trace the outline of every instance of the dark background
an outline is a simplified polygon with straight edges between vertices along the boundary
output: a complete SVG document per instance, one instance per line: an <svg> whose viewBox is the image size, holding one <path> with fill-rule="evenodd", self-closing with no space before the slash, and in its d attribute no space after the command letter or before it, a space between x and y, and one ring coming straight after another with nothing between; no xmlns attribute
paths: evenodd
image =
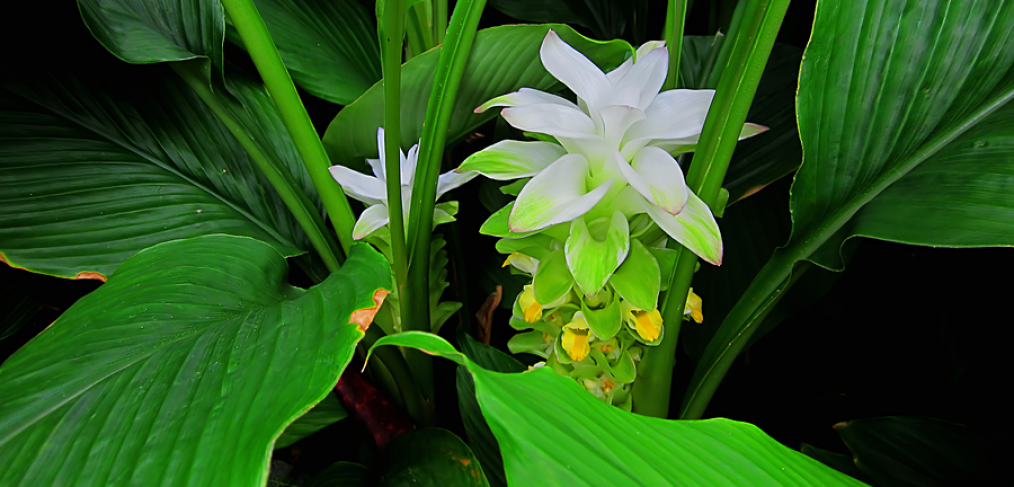
<svg viewBox="0 0 1014 487"><path fill-rule="evenodd" d="M1009 408L1003 398L1010 383L1006 361L1010 346L1002 337L1012 323L1010 311L1014 254L1008 248L952 249L917 247L863 239L850 265L828 294L792 317L741 356L713 400L706 416L721 416L754 423L786 445L797 449L803 441L829 450L846 451L831 426L838 422L865 417L893 415L927 415L973 426L1005 436L1011 429L1005 417ZM29 2L21 15L6 14L0 22L6 53L1 72L62 65L70 69L104 69L116 62L93 40L81 23L74 2ZM1 361L51 323L80 297L98 287L99 282L63 280L34 274L0 265L0 293L27 292L44 304L29 324L14 336L0 342ZM479 184L472 183L453 196L464 203L459 228L443 231L461 234L462 256L473 262L484 262L495 256L492 238L478 236L476 230L488 214L478 203ZM804 47L812 24L813 1L793 1L778 41ZM454 285L468 292L447 298L465 301L470 316L485 297L481 265L466 268L456 261L464 281ZM321 133L339 107L304 94L304 100ZM705 35L710 21L703 1L698 4L687 22L686 34ZM693 372L690 360L680 352L673 389L678 399ZM444 398L454 397L453 369L448 361L436 361ZM463 436L455 404L443 404L442 423ZM511 332L502 313L492 331L493 343L503 346ZM488 8L482 26L516 22ZM648 32L659 32L664 15L653 2ZM463 144L453 151L455 158L478 148ZM242 51L229 50L226 57L243 65ZM351 431L347 420L325 431ZM452 318L443 334L452 337L457 321ZM306 281L294 271L295 282Z"/></svg>

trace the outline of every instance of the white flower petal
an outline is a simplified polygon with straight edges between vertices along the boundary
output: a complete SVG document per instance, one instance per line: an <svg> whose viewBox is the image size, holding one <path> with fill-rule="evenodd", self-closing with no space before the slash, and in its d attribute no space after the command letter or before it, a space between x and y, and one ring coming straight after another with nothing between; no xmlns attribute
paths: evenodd
<svg viewBox="0 0 1014 487"><path fill-rule="evenodd" d="M611 148L618 148L627 130L634 124L645 119L644 113L639 108L623 105L612 105L603 107L593 112L599 120L598 132L605 140L609 142Z"/></svg>
<svg viewBox="0 0 1014 487"><path fill-rule="evenodd" d="M477 176L480 173L473 171L462 172L450 171L440 175L439 174L436 194L437 198L449 191L454 189L464 184Z"/></svg>
<svg viewBox="0 0 1014 487"><path fill-rule="evenodd" d="M381 181L386 181L386 170L383 165L380 159L367 159L367 163L371 168L375 176Z"/></svg>
<svg viewBox="0 0 1014 487"><path fill-rule="evenodd" d="M382 203L386 201L386 190L383 182L377 178L368 176L340 165L336 165L329 168L331 175L342 187L345 193L354 198L370 205Z"/></svg>
<svg viewBox="0 0 1014 487"><path fill-rule="evenodd" d="M654 139L684 140L691 137L694 144L700 134L714 95L714 90L684 90L669 90L658 95L645 111L645 120L633 124L626 133L622 151L628 157L633 155L641 147L651 144Z"/></svg>
<svg viewBox="0 0 1014 487"><path fill-rule="evenodd" d="M676 160L668 153L661 148L648 146L638 152L629 165L621 156L616 158L621 172L630 184L645 198L651 203L674 215L682 211L688 199L689 191L686 185L682 171Z"/></svg>
<svg viewBox="0 0 1014 487"><path fill-rule="evenodd" d="M500 96L492 99L475 109L475 113L482 113L490 108L502 106L508 107L523 106L534 104L555 104L572 108L579 109L578 106L566 99L556 95L533 89L527 88L521 88L519 91Z"/></svg>
<svg viewBox="0 0 1014 487"><path fill-rule="evenodd" d="M722 260L723 252L720 230L708 206L696 195L690 192L687 203L683 210L678 215L672 215L647 201L643 200L645 210L655 223L672 238L706 261L715 265L720 265Z"/></svg>
<svg viewBox="0 0 1014 487"><path fill-rule="evenodd" d="M417 164L419 144L414 144L409 150L408 154L402 153L400 155L400 184L403 185L411 186L414 179Z"/></svg>
<svg viewBox="0 0 1014 487"><path fill-rule="evenodd" d="M560 39L554 31L549 30L540 49L540 56L543 64L547 71L573 91L577 96L593 106L599 106L601 97L610 91L611 84L604 73L593 62Z"/></svg>
<svg viewBox="0 0 1014 487"><path fill-rule="evenodd" d="M665 47L666 43L663 39L663 41L651 41L647 42L638 48L634 56L628 59L619 67L607 74L607 78L615 85L626 73L632 66L635 60L641 60L649 53L660 48Z"/></svg>
<svg viewBox="0 0 1014 487"><path fill-rule="evenodd" d="M519 194L509 217L509 227L512 232L526 232L540 230L552 225L572 220L586 213L605 196L613 182L612 178L586 194L586 180L589 168L587 160L581 154L567 154L559 159L528 182Z"/></svg>
<svg viewBox="0 0 1014 487"><path fill-rule="evenodd" d="M565 149L557 144L539 141L531 142L525 142L509 140L503 140L469 156L456 171L459 172L476 171L491 179L498 180L508 180L534 176L547 167L566 153Z"/></svg>
<svg viewBox="0 0 1014 487"><path fill-rule="evenodd" d="M615 90L621 93L631 88L638 89L639 98L634 105L638 108L644 109L649 106L659 93L667 75L668 53L664 47L653 50L642 56L638 56L637 61L618 79L613 81Z"/></svg>
<svg viewBox="0 0 1014 487"><path fill-rule="evenodd" d="M369 207L361 214L354 227L353 232L353 239L359 240L368 236L389 223L389 215L387 207L382 204L377 204Z"/></svg>
<svg viewBox="0 0 1014 487"><path fill-rule="evenodd" d="M536 104L504 109L501 114L508 123L522 131L543 133L558 137L575 138L581 138L596 135L595 125L591 118L580 110L553 104Z"/></svg>

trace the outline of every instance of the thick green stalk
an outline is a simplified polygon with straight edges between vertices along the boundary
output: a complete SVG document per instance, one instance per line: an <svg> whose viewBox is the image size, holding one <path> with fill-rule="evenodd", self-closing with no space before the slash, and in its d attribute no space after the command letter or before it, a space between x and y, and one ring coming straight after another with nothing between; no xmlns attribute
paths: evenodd
<svg viewBox="0 0 1014 487"><path fill-rule="evenodd" d="M217 116L232 134L267 178L303 229L330 273L340 269L340 259L337 245L327 229L324 222L307 196L300 190L290 174L280 168L263 152L259 146L230 114L211 90L203 74L195 63L187 62L170 64L178 74Z"/></svg>
<svg viewBox="0 0 1014 487"><path fill-rule="evenodd" d="M408 243L411 251L409 262L409 295L401 297L403 329L430 331L430 314L428 298L429 283L430 247L437 183L451 114L481 14L486 0L460 0L455 7L435 75L435 82L429 98L422 134L410 208L409 231ZM432 376L432 359L420 351L406 351L409 362L419 378L424 397L432 398L433 385Z"/></svg>
<svg viewBox="0 0 1014 487"><path fill-rule="evenodd" d="M326 210L331 219L342 247L346 254L353 243L352 234L355 218L341 188L329 173L330 162L319 137L305 109L264 22L252 0L223 0L223 4L279 111L282 119L301 157L310 177L320 196Z"/></svg>
<svg viewBox="0 0 1014 487"><path fill-rule="evenodd" d="M405 300L408 268L404 220L401 191L400 144L400 105L402 42L404 30L405 12L403 0L387 0L384 6L381 31L382 63L384 90L384 125L385 131L384 142L386 185L393 261L392 264L400 300Z"/></svg>
<svg viewBox="0 0 1014 487"><path fill-rule="evenodd" d="M729 313L707 347L700 363L703 367L695 372L681 409L680 417L687 419L700 418L734 360L746 345L769 308L791 284L796 263L809 257L820 248L847 223L864 206L893 184L968 130L978 122L1014 99L1014 88L995 94L963 120L937 132L931 141L909 155L892 170L884 173L872 181L868 189L848 200L819 225L805 235L793 237L788 246L776 250Z"/></svg>
<svg viewBox="0 0 1014 487"><path fill-rule="evenodd" d="M668 4L663 37L666 41L669 55L668 70L667 76L664 84L662 90L669 90L677 88L679 68L687 6L687 0L669 0Z"/></svg>
<svg viewBox="0 0 1014 487"><path fill-rule="evenodd" d="M448 4L447 0L433 0L433 25L434 29L433 36L433 41L435 45L443 44L447 32L448 22Z"/></svg>
<svg viewBox="0 0 1014 487"><path fill-rule="evenodd" d="M743 17L742 31L735 39L729 66L722 77L704 125L700 142L687 177L687 185L710 207L716 203L731 158L788 4L789 0L750 0ZM647 351L644 360L638 369L638 380L634 384L634 406L637 413L664 418L668 413L677 334L682 319L685 303L696 264L696 255L682 250L662 311L663 319L666 324L666 337L659 346ZM675 323L675 334L668 327Z"/></svg>
<svg viewBox="0 0 1014 487"><path fill-rule="evenodd" d="M706 70L707 76L704 82L704 87L711 89L717 88L722 74L730 59L732 48L736 43L736 38L741 31L740 27L748 2L744 1L737 4L732 17L729 28L724 41L719 49L717 57L710 70Z"/></svg>

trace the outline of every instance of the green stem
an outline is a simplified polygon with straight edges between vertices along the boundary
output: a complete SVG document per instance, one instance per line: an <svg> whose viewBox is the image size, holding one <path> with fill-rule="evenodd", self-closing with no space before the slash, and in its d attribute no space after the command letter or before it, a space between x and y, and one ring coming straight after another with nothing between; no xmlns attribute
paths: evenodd
<svg viewBox="0 0 1014 487"><path fill-rule="evenodd" d="M346 255L353 243L352 234L355 218L341 188L329 173L330 162L322 144L266 27L252 0L223 0L223 4L279 111L281 117L301 157L310 177L320 196L326 210L331 219L342 247Z"/></svg>
<svg viewBox="0 0 1014 487"><path fill-rule="evenodd" d="M889 187L986 117L1014 99L1014 89L1009 89L995 94L962 120L935 134L934 138L897 164L895 168L880 175L865 190L848 200L819 225L800 237L794 235L787 246L776 250L726 317L705 351L685 396L680 417L687 419L700 418L731 365L750 339L764 315L791 283L795 264L811 256L854 217L859 210Z"/></svg>
<svg viewBox="0 0 1014 487"><path fill-rule="evenodd" d="M447 0L433 0L433 24L434 28L433 37L433 41L435 45L439 45L443 44L446 36L448 24L448 4Z"/></svg>
<svg viewBox="0 0 1014 487"><path fill-rule="evenodd" d="M407 252L401 190L400 143L400 100L401 78L402 41L404 30L405 11L403 0L387 0L384 6L382 36L382 66L384 89L384 126L385 130L384 143L386 184L392 252L392 265L400 299L404 300L406 296L405 286L408 272Z"/></svg>
<svg viewBox="0 0 1014 487"><path fill-rule="evenodd" d="M743 30L736 38L729 67L722 77L704 125L699 145L687 176L687 185L710 207L716 203L726 172L766 63L789 2L788 0L751 0L744 15ZM638 368L639 379L634 384L634 407L638 413L664 418L668 413L677 333L683 317L685 302L696 265L696 255L682 250L662 310L663 319L666 324L666 337L660 345L647 351L643 362Z"/></svg>
<svg viewBox="0 0 1014 487"><path fill-rule="evenodd" d="M716 88L723 72L730 59L732 48L736 43L736 38L740 32L740 28L747 3L745 0L737 4L732 17L728 31L725 36L725 39L718 51L717 58L710 69L706 70L707 76L703 84L707 88L712 89Z"/></svg>
<svg viewBox="0 0 1014 487"><path fill-rule="evenodd" d="M410 248L408 293L401 296L403 329L428 331L430 326L429 291L430 248L437 184L450 118L466 63L474 38L485 0L460 0L455 7L438 64L434 83L427 106L410 206L409 235L408 241ZM406 355L419 380L425 398L433 398L432 358L417 350L407 350Z"/></svg>
<svg viewBox="0 0 1014 487"><path fill-rule="evenodd" d="M314 248L320 256L329 272L336 272L340 267L340 260L337 245L326 228L324 221L315 209L313 204L301 190L288 172L281 169L262 151L260 147L231 115L212 91L200 69L194 63L186 62L169 63L176 72L218 117L248 154L257 167L262 171L305 232Z"/></svg>
<svg viewBox="0 0 1014 487"><path fill-rule="evenodd" d="M409 368L408 363L396 347L378 347L373 354L375 359L379 359L396 384L394 392L388 390L389 394L401 396L405 410L414 421L421 426L433 424L434 420L432 408L428 408L416 384L413 370ZM364 350L370 350L377 341L385 336L384 332L375 326L369 326L360 344ZM387 349L386 353L381 354L380 349ZM386 388L392 387L392 384L386 384Z"/></svg>
<svg viewBox="0 0 1014 487"><path fill-rule="evenodd" d="M668 4L663 37L666 41L669 55L668 72L662 91L667 90L676 89L678 82L678 77L687 7L687 0L669 0Z"/></svg>

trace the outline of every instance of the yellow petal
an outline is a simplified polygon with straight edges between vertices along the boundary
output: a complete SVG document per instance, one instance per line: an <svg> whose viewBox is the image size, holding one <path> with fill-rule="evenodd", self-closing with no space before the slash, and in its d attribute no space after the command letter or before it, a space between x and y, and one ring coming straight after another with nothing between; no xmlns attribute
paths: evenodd
<svg viewBox="0 0 1014 487"><path fill-rule="evenodd" d="M525 321L529 323L533 323L539 321L542 317L543 311L542 307L535 299L533 289L531 285L526 285L519 299L519 304L523 312Z"/></svg>
<svg viewBox="0 0 1014 487"><path fill-rule="evenodd" d="M691 288L688 294L685 306L685 314L689 314L696 323L703 323L702 301L701 297L695 294Z"/></svg>
<svg viewBox="0 0 1014 487"><path fill-rule="evenodd" d="M514 254L513 253L509 255L508 256L503 263L501 267L506 267L511 264L510 263L511 258Z"/></svg>
<svg viewBox="0 0 1014 487"><path fill-rule="evenodd" d="M565 327L563 333L562 344L565 350L572 360L576 361L580 361L586 358L590 351L588 331Z"/></svg>
<svg viewBox="0 0 1014 487"><path fill-rule="evenodd" d="M660 335L663 322L660 314L658 310L648 312L642 311L635 312L636 328L637 333L646 341L651 342L657 340Z"/></svg>

